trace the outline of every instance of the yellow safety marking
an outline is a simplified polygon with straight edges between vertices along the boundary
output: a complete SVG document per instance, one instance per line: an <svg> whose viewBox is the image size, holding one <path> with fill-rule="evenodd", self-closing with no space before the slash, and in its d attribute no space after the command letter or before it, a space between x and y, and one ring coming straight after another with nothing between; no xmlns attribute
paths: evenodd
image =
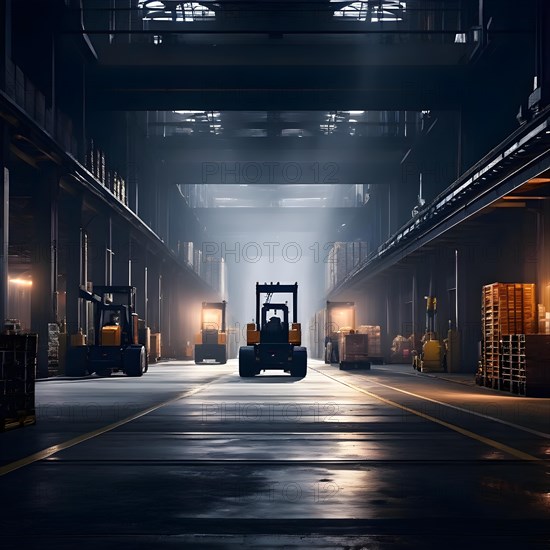
<svg viewBox="0 0 550 550"><path fill-rule="evenodd" d="M89 440L119 427L172 403L181 399L189 397L201 391L220 379L216 379L194 389L182 393L175 397L161 403L157 404L123 419L79 436L62 443L50 447L21 459L0 467L0 477L35 462L46 459L59 452Z"/></svg>
<svg viewBox="0 0 550 550"><path fill-rule="evenodd" d="M536 430L510 422L473 411L444 402L440 401L395 387L374 380L368 379L369 382L395 391L437 404L447 407L469 414L476 416L518 429L546 439L550 439L550 434ZM362 375L362 379L367 380L367 378ZM408 375L408 373L400 373L398 374Z"/></svg>
<svg viewBox="0 0 550 550"><path fill-rule="evenodd" d="M544 460L514 448L455 425L411 408L375 394L369 391L344 381L311 367L309 368L325 376L350 388L390 405L420 417L426 420L436 423L460 434L492 447L509 454L521 460L533 462L547 466Z"/></svg>

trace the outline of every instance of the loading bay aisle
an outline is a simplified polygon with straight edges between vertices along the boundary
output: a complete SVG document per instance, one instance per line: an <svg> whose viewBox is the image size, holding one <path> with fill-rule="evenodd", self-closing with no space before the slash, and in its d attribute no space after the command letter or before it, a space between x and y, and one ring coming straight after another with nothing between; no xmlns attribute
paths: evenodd
<svg viewBox="0 0 550 550"><path fill-rule="evenodd" d="M200 366L176 361L152 366L142 379L119 377L45 381L37 385L38 425L0 435L0 489L2 496L2 548L235 548L538 548L550 548L550 399L529 399L500 394L470 384L416 374L406 365L376 366L370 371L345 372L312 360L304 380L276 374L241 380L234 360L223 366Z"/></svg>

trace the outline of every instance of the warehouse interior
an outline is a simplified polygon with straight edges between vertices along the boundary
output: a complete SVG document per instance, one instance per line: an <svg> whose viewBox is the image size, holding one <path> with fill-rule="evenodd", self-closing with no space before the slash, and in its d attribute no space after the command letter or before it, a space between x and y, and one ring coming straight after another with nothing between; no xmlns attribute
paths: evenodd
<svg viewBox="0 0 550 550"><path fill-rule="evenodd" d="M543 0L516 2L497 0L202 0L4 0L0 6L0 193L0 302L2 369L0 486L15 497L6 513L8 544L59 548L79 546L237 548L438 548L450 546L541 548L550 543L549 431L550 393L550 5ZM285 365L265 328L272 312L283 317ZM107 505L96 487L106 481L113 490ZM308 354L302 368L292 354ZM207 355L214 345L223 356Z"/></svg>

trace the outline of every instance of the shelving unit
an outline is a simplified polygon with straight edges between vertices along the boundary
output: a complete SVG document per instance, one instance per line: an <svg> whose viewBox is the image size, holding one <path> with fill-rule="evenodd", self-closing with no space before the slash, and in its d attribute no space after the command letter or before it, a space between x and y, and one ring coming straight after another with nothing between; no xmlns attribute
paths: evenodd
<svg viewBox="0 0 550 550"><path fill-rule="evenodd" d="M519 336L536 332L537 313L535 298L535 285L531 283L494 283L489 285L485 285L482 290L481 314L482 336L482 374L479 380L481 384L496 389L505 389L511 387L512 371L519 373L518 339L507 338L511 335Z"/></svg>
<svg viewBox="0 0 550 550"><path fill-rule="evenodd" d="M506 335L502 337L501 370L501 376L499 389L523 396L534 397L550 397L550 335L542 334L519 334L517 335Z"/></svg>

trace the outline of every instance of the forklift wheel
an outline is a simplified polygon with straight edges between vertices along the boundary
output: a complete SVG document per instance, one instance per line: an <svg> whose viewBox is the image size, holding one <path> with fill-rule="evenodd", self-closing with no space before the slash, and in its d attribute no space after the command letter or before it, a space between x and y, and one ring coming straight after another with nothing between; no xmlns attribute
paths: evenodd
<svg viewBox="0 0 550 550"><path fill-rule="evenodd" d="M305 378L307 371L307 353L306 348L302 347L295 347L293 353L293 361L291 369L291 376L301 378Z"/></svg>
<svg viewBox="0 0 550 550"><path fill-rule="evenodd" d="M252 377L259 373L255 367L255 357L254 348L251 346L247 346L245 347L241 347L239 353L239 377Z"/></svg>
<svg viewBox="0 0 550 550"><path fill-rule="evenodd" d="M133 345L126 348L123 353L122 364L123 362L123 371L130 377L138 377L142 376L146 369L147 360L146 360L145 347L138 345Z"/></svg>
<svg viewBox="0 0 550 550"><path fill-rule="evenodd" d="M82 377L88 375L87 366L87 346L79 346L77 347L70 347L67 352L65 372L66 376L73 377Z"/></svg>

